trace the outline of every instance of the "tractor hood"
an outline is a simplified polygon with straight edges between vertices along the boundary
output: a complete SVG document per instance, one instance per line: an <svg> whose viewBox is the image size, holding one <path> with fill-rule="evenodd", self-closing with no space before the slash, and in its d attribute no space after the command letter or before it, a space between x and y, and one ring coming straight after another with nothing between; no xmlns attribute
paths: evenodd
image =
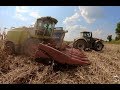
<svg viewBox="0 0 120 90"><path fill-rule="evenodd" d="M104 40L98 38L94 38L95 40L104 41Z"/></svg>

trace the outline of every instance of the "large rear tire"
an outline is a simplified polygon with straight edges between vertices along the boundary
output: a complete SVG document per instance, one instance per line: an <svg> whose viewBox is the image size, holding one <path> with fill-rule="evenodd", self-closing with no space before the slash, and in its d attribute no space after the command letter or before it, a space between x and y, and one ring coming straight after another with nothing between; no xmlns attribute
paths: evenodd
<svg viewBox="0 0 120 90"><path fill-rule="evenodd" d="M87 44L85 40L78 40L76 43L76 48L81 50L85 50L87 46Z"/></svg>
<svg viewBox="0 0 120 90"><path fill-rule="evenodd" d="M10 41L6 41L4 45L4 51L8 54L6 55L10 55L15 54L15 47L14 43Z"/></svg>
<svg viewBox="0 0 120 90"><path fill-rule="evenodd" d="M77 44L76 46L77 41L76 40L73 44L73 48L77 48Z"/></svg>
<svg viewBox="0 0 120 90"><path fill-rule="evenodd" d="M104 45L103 46L102 42L98 41L100 42L96 42L95 45L94 50L97 51L101 51L103 49Z"/></svg>

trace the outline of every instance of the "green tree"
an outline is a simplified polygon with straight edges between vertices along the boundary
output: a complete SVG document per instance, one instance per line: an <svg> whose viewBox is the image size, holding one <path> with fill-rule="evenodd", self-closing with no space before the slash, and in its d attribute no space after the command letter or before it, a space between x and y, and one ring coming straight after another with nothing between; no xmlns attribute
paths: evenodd
<svg viewBox="0 0 120 90"><path fill-rule="evenodd" d="M108 42L112 41L112 35L108 35L107 39L110 41Z"/></svg>
<svg viewBox="0 0 120 90"><path fill-rule="evenodd" d="M115 40L119 40L120 38L120 22L117 23L117 28L114 30L116 30L115 34L116 32L116 36Z"/></svg>
<svg viewBox="0 0 120 90"><path fill-rule="evenodd" d="M120 33L120 22L118 23L117 24L116 33Z"/></svg>

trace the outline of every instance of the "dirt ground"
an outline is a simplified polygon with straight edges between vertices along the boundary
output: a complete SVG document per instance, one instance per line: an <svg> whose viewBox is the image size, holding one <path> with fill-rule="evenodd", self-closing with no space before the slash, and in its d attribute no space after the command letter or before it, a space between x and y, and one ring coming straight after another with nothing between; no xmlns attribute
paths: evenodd
<svg viewBox="0 0 120 90"><path fill-rule="evenodd" d="M31 84L120 84L120 45L106 44L102 52L91 51L85 52L85 53L90 61L91 61L91 65L85 66L79 66L75 68L69 68L59 71L53 71L53 69L52 67L48 65L44 65L40 63L36 62L28 57L22 56L13 56L5 57L5 55L1 50L0 55L0 84L20 84L24 83Z"/></svg>

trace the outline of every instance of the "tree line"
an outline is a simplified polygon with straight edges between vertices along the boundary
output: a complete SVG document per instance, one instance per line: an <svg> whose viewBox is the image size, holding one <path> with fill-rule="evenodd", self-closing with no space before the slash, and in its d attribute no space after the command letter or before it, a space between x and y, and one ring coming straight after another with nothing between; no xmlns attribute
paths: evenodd
<svg viewBox="0 0 120 90"><path fill-rule="evenodd" d="M117 40L115 41L120 40L120 21L119 23L118 21L117 26L115 30L116 35L115 40ZM112 41L112 35L108 35L107 38L109 41L109 42Z"/></svg>

